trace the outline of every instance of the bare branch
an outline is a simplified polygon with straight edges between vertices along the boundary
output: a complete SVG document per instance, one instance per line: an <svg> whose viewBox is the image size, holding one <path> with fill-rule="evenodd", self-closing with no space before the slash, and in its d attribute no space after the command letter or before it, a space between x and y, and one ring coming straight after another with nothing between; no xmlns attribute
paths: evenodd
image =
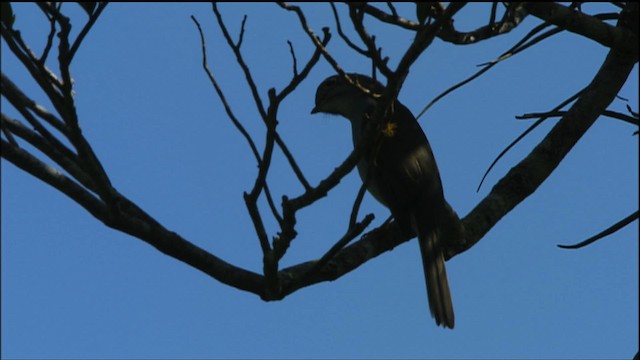
<svg viewBox="0 0 640 360"><path fill-rule="evenodd" d="M199 24L193 17L201 37L203 66L230 119L248 142L259 167L254 187L244 197L263 252L263 276L227 263L165 228L143 210L112 188L106 173L81 132L73 98L73 84L69 66L78 48L106 4L101 2L102 10L88 12L90 19L71 45L69 39L71 24L58 7L42 5L50 16L51 30L43 55L39 60L22 40L19 33L2 23L2 37L52 102L57 112L53 114L32 101L20 98L20 91L2 74L2 94L24 117L24 123L2 114L2 157L62 192L108 226L141 239L162 252L199 270L228 285L257 294L264 300L278 300L305 286L336 279L382 253L410 239L393 220L361 236L374 218L370 213L357 223L358 213L364 190L364 185L355 199L345 234L320 259L279 270L279 262L296 236L296 213L324 196L350 172L375 138L371 134L326 178L315 187L309 185L277 131L277 114L281 102L301 84L322 56L331 64L338 74L351 81L326 49L331 34L325 27L323 40L310 29L300 8L279 2L282 8L296 13L303 29L316 48L306 65L299 71L293 45L288 42L293 62L293 78L279 93L273 88L268 91L268 108L264 105L253 77L240 51L244 36L246 15L243 19L238 40L233 42L215 2L213 10L221 30L243 72L259 113L266 127L266 145L261 153L244 127L235 116L207 63L205 39ZM525 5L547 17L546 7L558 6L571 13L558 19L553 16L509 51L468 80L475 78L497 63L561 31L557 29L532 37L555 21L597 41L608 41L611 51L592 83L581 93L568 111L553 111L537 116L563 116L541 143L524 159L496 184L489 195L463 220L468 236L465 242L451 245L447 257L452 257L472 247L507 213L521 202L542 183L601 114L637 123L637 119L606 110L637 61L637 45L621 44L622 40L636 39L633 31L624 28L624 15L616 28L601 25L591 30L582 28L598 17L577 19L583 15L559 5L535 5ZM519 24L526 15L523 4L510 3L501 20L496 23L497 3L493 2L488 25L471 33L457 33L451 19L465 4L452 2L445 8L436 9L432 14L434 21L423 25L400 18L392 3L387 3L390 15L370 5L349 5L355 28L368 49L362 51L387 78L386 88L375 95L379 100L373 119L383 119L388 106L396 98L411 67L437 36L445 39L449 36L468 43L508 32ZM394 71L388 68L374 37L363 24L364 13L415 32L414 39ZM281 216L270 193L267 177L275 146L281 148L304 189L304 194L290 199L283 196ZM271 210L282 231L270 241L257 204L263 190ZM58 49L61 81L44 65L53 43L56 26L60 27ZM66 174L48 165L19 146L23 141L32 145L56 163ZM632 12L637 18L637 5L625 4L626 17ZM337 12L332 4L339 33L348 44L348 39L342 32ZM50 134L51 127L65 136ZM612 231L626 219L604 231ZM64 145L66 137L74 147Z"/></svg>
<svg viewBox="0 0 640 360"><path fill-rule="evenodd" d="M201 39L202 59L203 57L202 65L225 109L227 115L234 125L247 141L254 155L259 167L263 167L263 163L262 158L253 140L240 121L236 117L226 99L226 97L216 80L208 65L206 46L205 38L200 25L195 17L191 15L191 18L197 27ZM271 251L266 231L256 207L251 206L249 212L255 227L263 252L266 253ZM245 195L245 203L248 199L246 193ZM279 219L279 215L275 212L277 218ZM246 204L249 208L249 203Z"/></svg>
<svg viewBox="0 0 640 360"><path fill-rule="evenodd" d="M347 231L340 240L329 249L305 274L301 275L301 279L308 278L312 278L331 260L350 242L364 231L374 219L374 214L367 214L361 223L356 223L348 228Z"/></svg>
<svg viewBox="0 0 640 360"><path fill-rule="evenodd" d="M467 4L464 2L451 2L440 16L431 24L424 27L418 31L411 45L406 51L400 61L395 71L395 75L400 75L402 79L397 86L400 86L408 73L410 67L422 53L432 42L435 37L440 30L446 23L450 22L453 16Z"/></svg>
<svg viewBox="0 0 640 360"><path fill-rule="evenodd" d="M70 51L69 36L71 29L71 24L69 18L63 15L56 9L50 7L49 11L52 16L58 23L60 27L60 31L58 34L58 60L60 72L62 80L60 89L61 95L59 99L59 105L55 108L61 116L66 126L67 131L65 135L75 148L79 157L86 168L86 173L90 175L96 185L96 191L100 196L109 206L113 205L113 196L115 196L115 191L112 186L109 178L98 158L91 147L82 134L79 124L73 93L73 82L70 71L70 66L72 58ZM55 104L55 98L50 100Z"/></svg>
<svg viewBox="0 0 640 360"><path fill-rule="evenodd" d="M476 191L479 191L486 177L501 158L512 148L521 140L525 137L541 124L545 120L551 116L548 115L544 115L528 128L514 140L504 149L500 152L498 156L494 159L488 168L483 175ZM564 101L548 113L553 113L555 112L579 98L583 93L586 89L582 89L575 94Z"/></svg>
<svg viewBox="0 0 640 360"><path fill-rule="evenodd" d="M68 148L53 135L29 110L33 108L39 108L39 105L29 98L3 73L1 77L0 86L0 91L7 100L46 141L50 147L54 150L62 154L67 158L77 161L77 155ZM63 124L61 124L63 134L66 134L66 130Z"/></svg>
<svg viewBox="0 0 640 360"><path fill-rule="evenodd" d="M47 6L51 6L51 4L42 2L38 2L37 4L41 9L45 15L49 19L50 25L50 29L46 44L42 54L40 58L40 63L45 64L50 50L53 44L53 39L55 34L56 28L56 23L52 16L50 16L46 8ZM62 3L58 3L58 10Z"/></svg>
<svg viewBox="0 0 640 360"><path fill-rule="evenodd" d="M398 15L397 11L395 7L391 1L387 1L386 3L389 8L390 11L392 16L397 18L398 16Z"/></svg>
<svg viewBox="0 0 640 360"><path fill-rule="evenodd" d="M316 48L312 56L299 74L295 74L291 81L285 86L281 92L276 95L276 99L278 103L282 102L286 96L295 90L308 75L313 67L316 65L319 60L322 53L322 49ZM298 179L303 186L306 191L312 187L309 184L290 151L288 149L281 137L276 132L276 142L285 156ZM327 29L324 29L324 37L321 43L323 47L327 45L331 38L331 36Z"/></svg>
<svg viewBox="0 0 640 360"><path fill-rule="evenodd" d="M96 8L90 16L88 21L78 35L72 45L69 51L69 61L70 63L73 59L82 42L93 26L98 19L101 14L108 4L108 2L99 2Z"/></svg>
<svg viewBox="0 0 640 360"><path fill-rule="evenodd" d="M212 3L212 7L220 28L229 46L236 56L236 60L243 71L260 115L267 127L275 126L275 119L269 121L269 114L265 109L250 71L243 58L238 47L234 44L224 23L216 3ZM289 161L295 173L301 181L304 187L308 187L308 184L296 164L292 161L293 157L280 137L278 133L274 131L271 136L273 136L277 145L279 146ZM262 159L261 169L268 169L268 164L269 160L263 154ZM254 197L258 195L257 193L260 188L261 181L257 181L252 192ZM262 177L260 174L257 180L263 179L266 171ZM270 153L268 144L265 150ZM306 73L303 69L303 74L308 73L308 69Z"/></svg>
<svg viewBox="0 0 640 360"><path fill-rule="evenodd" d="M84 208L96 218L104 221L107 217L107 209L104 203L82 187L51 166L44 163L26 151L1 139L2 145L2 157L6 159L21 169L57 189L66 195Z"/></svg>
<svg viewBox="0 0 640 360"><path fill-rule="evenodd" d="M363 183L360 188L358 192L352 208L348 226L350 228L354 226L356 224L360 206L364 196L366 192L366 185L367 184Z"/></svg>
<svg viewBox="0 0 640 360"><path fill-rule="evenodd" d="M334 17L336 23L336 27L339 35L348 46L361 55L367 56L367 50L363 49L359 47L349 39L343 31L338 13L335 5L332 1L328 4L330 4Z"/></svg>
<svg viewBox="0 0 640 360"><path fill-rule="evenodd" d="M0 28L0 33L11 51L22 64L39 86L45 93L52 103L58 113L63 109L61 93L60 93L62 85L60 81L46 66L39 61L33 52L24 42L19 31L11 28L7 28L3 22Z"/></svg>
<svg viewBox="0 0 640 360"><path fill-rule="evenodd" d="M193 15L191 17L198 29L201 41L202 57L202 66L222 103L227 115L237 129L246 140L259 166L261 165L262 161L258 149L250 135L242 124L234 114L223 92L208 65L206 46L206 43L202 29L199 23Z"/></svg>
<svg viewBox="0 0 640 360"><path fill-rule="evenodd" d="M556 25L569 31L583 36L593 40L605 46L630 55L636 58L638 57L638 38L632 31L623 27L616 27L608 24L594 17L584 13L572 10L567 7L560 4L548 2L529 2L525 4L526 10L531 14L545 21Z"/></svg>
<svg viewBox="0 0 640 360"><path fill-rule="evenodd" d="M391 15L375 7L365 3L361 8L364 12L383 22L391 24L409 30L417 31L421 28L421 24L415 21L413 21L399 17L397 13L394 8L391 8Z"/></svg>
<svg viewBox="0 0 640 360"><path fill-rule="evenodd" d="M282 2L276 3L282 8L288 11L294 12L297 16L301 25L301 26L312 42L317 49L320 50L322 55L338 74L344 75L344 72L337 62L328 52L318 36L314 33L312 29L309 27L305 16L301 9L297 6L290 5L286 3ZM325 32L325 34L329 34L328 28L323 28L323 32Z"/></svg>
<svg viewBox="0 0 640 360"><path fill-rule="evenodd" d="M572 245L556 245L559 247L565 249L577 249L591 244L607 236L612 234L626 226L639 218L639 212L637 211L630 215L613 225L601 232L579 243Z"/></svg>
<svg viewBox="0 0 640 360"><path fill-rule="evenodd" d="M361 265L387 251L391 250L397 246L411 239L410 237L403 233L395 222L386 223L362 236L359 240L352 244L347 246L340 251L322 267L317 267L317 260L299 264L282 270L278 273L283 287L283 297L300 289L307 286L326 281L332 281L356 269Z"/></svg>
<svg viewBox="0 0 640 360"><path fill-rule="evenodd" d="M236 49L240 49L244 38L245 31L245 27L248 16L245 14L241 23L241 26L238 40L235 46L238 48Z"/></svg>
<svg viewBox="0 0 640 360"><path fill-rule="evenodd" d="M259 275L231 265L183 239L178 235L163 228L160 224L134 204L114 190L106 203L101 192L95 191L101 195L100 199L52 167L45 164L12 142L2 139L2 157L29 173L54 187L82 206L94 216L108 226L134 236L148 243L164 253L194 267L224 283L242 290L249 291L264 297L265 290L264 278ZM66 124L64 128L75 127L69 130L74 132L69 139L80 152L86 152L79 164L82 173L91 174L91 179L100 179L100 172L96 173L97 160L77 127L77 120L73 103L69 68L69 50L66 38L69 28L61 17L56 20L61 22L59 61L64 83L58 83L60 92L50 84L58 81L33 60L36 59L14 30L6 28L3 21L2 35L9 45L10 49L19 58L51 100ZM19 122L13 121L3 114L2 127L20 136L41 150L55 161L62 164L65 169L75 176L75 170L51 147L49 139L38 136L30 130L20 126ZM2 95L8 97L13 96L8 79L3 76L2 87ZM37 107L29 106L35 113L46 118L46 114ZM22 114L28 119L31 115L24 106L14 101L23 110ZM33 124L39 124L34 118Z"/></svg>
<svg viewBox="0 0 640 360"><path fill-rule="evenodd" d="M26 141L40 151L70 174L73 178L81 183L85 187L91 191L97 192L97 187L91 176L84 171L77 156L62 145L57 145L50 142L45 138L37 134L24 126L18 121L10 117L2 112L2 128L7 130ZM18 148L18 143L14 140L12 144Z"/></svg>
<svg viewBox="0 0 640 360"><path fill-rule="evenodd" d="M19 149L19 145L15 139L10 129L9 129L5 123L5 115L6 114L2 113L2 120L0 123L0 129L7 139L9 143Z"/></svg>
<svg viewBox="0 0 640 360"><path fill-rule="evenodd" d="M599 71L580 97L571 107L567 113L554 127L535 149L494 186L490 194L481 201L463 221L465 225L467 237L467 242L459 245L454 249L450 249L449 256L453 256L470 248L476 243L506 214L527 197L550 175L560 162L612 101L626 81L636 62L636 58L631 55L611 50ZM637 16L637 8L635 12L625 16ZM625 19L621 19L619 23L624 23Z"/></svg>
<svg viewBox="0 0 640 360"><path fill-rule="evenodd" d="M602 115L628 123L636 126L640 125L639 121L637 116L635 117L609 110L607 110L602 113ZM539 113L531 113L520 115L515 118L521 120L536 118L547 117L561 117L565 115L567 111L549 111L551 112Z"/></svg>
<svg viewBox="0 0 640 360"><path fill-rule="evenodd" d="M522 3L512 3L508 4L507 8L502 18L498 23L494 23L495 19L497 2L493 2L489 24L469 32L460 32L455 29L452 23L445 24L437 36L444 41L459 45L467 45L476 43L496 36L505 34L516 28L528 15Z"/></svg>
<svg viewBox="0 0 640 360"><path fill-rule="evenodd" d="M495 21L496 19L498 2L493 0L490 14L489 25L490 28L494 28L495 26Z"/></svg>
<svg viewBox="0 0 640 360"><path fill-rule="evenodd" d="M375 36L368 33L363 22L365 13L362 9L363 5L362 3L349 3L349 14L353 25L360 38L367 48L367 50L364 55L372 60L372 76L375 80L375 69L379 70L385 77L392 77L392 70L387 66L388 58L382 58L382 49L377 46L375 40Z"/></svg>
<svg viewBox="0 0 640 360"><path fill-rule="evenodd" d="M290 40L287 40L287 43L289 47L292 59L293 75L294 77L298 76L297 61L294 49L292 44Z"/></svg>
<svg viewBox="0 0 640 360"><path fill-rule="evenodd" d="M66 126L63 122L25 94L3 73L1 75L1 83L2 93L12 104L17 110L30 110L64 135L68 134ZM38 129L37 124L32 122L32 125Z"/></svg>
<svg viewBox="0 0 640 360"><path fill-rule="evenodd" d="M562 29L553 29L538 36L528 42L526 41L549 25L550 24L545 23L538 26L532 30L519 41L511 48L502 54L496 59L484 64L480 64L483 68L468 78L449 88L434 98L420 111L416 117L416 119L420 119L424 113L436 103L443 98L457 89L476 79L497 64L523 51L533 45L545 39L562 31Z"/></svg>
<svg viewBox="0 0 640 360"><path fill-rule="evenodd" d="M45 164L24 150L17 147L1 139L1 152L3 157L18 167L62 192L108 226L136 237L148 243L164 253L195 268L227 285L265 297L264 288L264 278L257 274L229 264L180 237L179 235L164 228L156 221L127 199L118 194L118 206L111 208L79 185L52 167Z"/></svg>
<svg viewBox="0 0 640 360"><path fill-rule="evenodd" d="M250 70L240 52L240 48L234 43L224 22L221 14L218 9L217 3L213 2L212 4L212 8L220 28L229 46L235 55L236 61L241 68L245 76L245 79L249 87L257 109L262 119L267 119L267 114L265 108L260 97L255 83L251 74Z"/></svg>

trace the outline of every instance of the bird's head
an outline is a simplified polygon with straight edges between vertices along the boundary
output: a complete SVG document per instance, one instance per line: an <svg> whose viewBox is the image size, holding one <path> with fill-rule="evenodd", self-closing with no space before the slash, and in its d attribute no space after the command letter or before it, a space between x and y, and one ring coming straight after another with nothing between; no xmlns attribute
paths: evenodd
<svg viewBox="0 0 640 360"><path fill-rule="evenodd" d="M380 94L384 90L384 86L372 78L359 74L351 73L346 75L353 81L353 85L339 75L334 75L327 78L318 86L315 99L315 106L311 112L312 114L319 113L319 112L343 116L351 120L356 118L361 119L363 114L375 106L375 96Z"/></svg>

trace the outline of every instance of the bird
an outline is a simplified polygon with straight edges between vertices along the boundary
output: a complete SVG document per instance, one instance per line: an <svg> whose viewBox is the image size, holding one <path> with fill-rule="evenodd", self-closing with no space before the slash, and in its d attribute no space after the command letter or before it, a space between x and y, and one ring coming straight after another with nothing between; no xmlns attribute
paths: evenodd
<svg viewBox="0 0 640 360"><path fill-rule="evenodd" d="M417 235L422 260L430 311L437 325L453 329L455 324L453 305L445 265L444 250L446 243L454 243L465 234L458 216L445 199L439 171L430 145L425 134L410 110L396 99L386 111L371 148L367 150L357 164L358 172L369 193L379 202L390 210L391 214L405 234ZM316 91L315 105L311 112L343 116L351 123L354 149L363 141L368 128L373 125L373 115L380 96L385 88L381 83L365 75L354 73L343 75L332 75L320 83Z"/></svg>

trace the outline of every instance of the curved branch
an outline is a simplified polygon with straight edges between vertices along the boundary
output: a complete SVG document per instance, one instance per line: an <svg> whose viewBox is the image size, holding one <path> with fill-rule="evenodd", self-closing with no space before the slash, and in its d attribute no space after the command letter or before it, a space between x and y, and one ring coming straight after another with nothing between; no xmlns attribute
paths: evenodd
<svg viewBox="0 0 640 360"><path fill-rule="evenodd" d="M635 210L635 212L606 229L599 233L579 243L571 245L563 245L559 244L558 247L565 249L577 249L591 244L607 236L612 234L626 226L639 218L639 212Z"/></svg>
<svg viewBox="0 0 640 360"><path fill-rule="evenodd" d="M546 22L552 23L569 31L583 36L593 40L605 46L630 55L636 58L638 57L638 40L637 35L631 30L624 27L610 25L593 16L580 12L572 10L565 6L550 2L528 2L524 5L528 12Z"/></svg>
<svg viewBox="0 0 640 360"><path fill-rule="evenodd" d="M417 31L421 28L421 24L415 21L412 21L398 16L397 12L392 11L392 14L389 14L371 5L365 3L361 8L366 13L383 22L397 26L409 30Z"/></svg>
<svg viewBox="0 0 640 360"><path fill-rule="evenodd" d="M102 12L108 4L108 2L99 2L96 8L90 16L88 21L82 29L76 38L71 46L69 53L69 61L71 62L75 55L78 49L82 42L93 26L98 19Z"/></svg>
<svg viewBox="0 0 640 360"><path fill-rule="evenodd" d="M105 204L88 191L71 179L70 179L55 168L46 164L25 150L14 145L2 139L1 156L6 159L21 169L55 188L66 195L84 208L95 217L100 220L106 219L107 211Z"/></svg>
<svg viewBox="0 0 640 360"><path fill-rule="evenodd" d="M342 29L341 22L335 5L333 2L329 2L333 13L337 31L339 35L346 44L352 49L361 55L367 56L367 51L359 47L348 38Z"/></svg>
<svg viewBox="0 0 640 360"><path fill-rule="evenodd" d="M223 283L238 289L256 294L264 298L265 294L265 284L264 277L256 273L231 264L212 254L183 238L178 234L165 228L149 215L128 199L119 194L117 213L112 213L106 220L105 224L110 227L126 233L144 241L161 252L179 261L183 262Z"/></svg>
<svg viewBox="0 0 640 360"><path fill-rule="evenodd" d="M486 178L493 168L504 155L525 137L546 120L551 115L542 115L538 120L531 125L515 139L501 151L489 166L483 175L476 190L477 193L482 186ZM556 112L557 111L568 104L576 100L583 93L584 89L582 89L572 96L564 101L560 104L555 107L550 113Z"/></svg>
<svg viewBox="0 0 640 360"><path fill-rule="evenodd" d="M318 261L311 261L285 268L278 273L283 287L281 298L300 289L317 283L335 280L357 268L368 261L382 254L411 239L403 233L395 221L391 221L365 234L356 242L344 248L340 251L322 267L318 267Z"/></svg>
<svg viewBox="0 0 640 360"><path fill-rule="evenodd" d="M476 43L490 38L508 33L514 29L525 19L528 14L524 8L522 3L511 3L505 11L502 19L497 24L492 21L489 24L468 32L462 32L458 31L454 28L453 23L447 23L437 35L441 40L458 45L467 45ZM495 13L495 2L492 8L492 20Z"/></svg>
<svg viewBox="0 0 640 360"><path fill-rule="evenodd" d="M626 81L636 62L636 57L621 53L612 49L607 56L599 71L580 97L543 140L534 149L527 157L509 171L509 173L494 186L490 194L481 201L463 220L467 233L467 243L458 244L455 249L451 249L448 255L452 257L470 248L482 238L499 220L538 188L542 183L555 169L572 148L614 99L619 91Z"/></svg>
<svg viewBox="0 0 640 360"><path fill-rule="evenodd" d="M10 131L9 133L14 134L23 139L43 153L70 174L74 179L78 181L86 188L91 191L96 192L96 188L95 184L91 178L81 167L78 162L77 156L69 151L65 147L61 148L50 142L45 138L39 135L27 128L20 122L11 118L2 112L1 118L2 128ZM18 143L14 141L14 145L18 147Z"/></svg>
<svg viewBox="0 0 640 360"><path fill-rule="evenodd" d="M131 235L146 242L165 254L187 264L197 269L223 283L245 291L251 292L264 297L264 282L263 277L253 272L232 265L213 255L184 239L174 232L168 230L143 211L136 205L118 193L118 207L108 208L105 203L56 169L44 163L26 151L4 140L0 140L2 157L21 169L48 184L64 194L84 208L96 218L108 226L115 229Z"/></svg>

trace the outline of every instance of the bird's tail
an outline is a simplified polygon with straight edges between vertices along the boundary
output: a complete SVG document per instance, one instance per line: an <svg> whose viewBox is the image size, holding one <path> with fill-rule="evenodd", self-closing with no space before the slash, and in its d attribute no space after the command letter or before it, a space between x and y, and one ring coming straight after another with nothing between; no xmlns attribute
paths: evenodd
<svg viewBox="0 0 640 360"><path fill-rule="evenodd" d="M449 328L454 328L454 314L452 301L446 272L444 254L444 248L442 243L441 228L431 225L432 221L429 221L422 216L419 218L415 217L414 222L419 242L425 277L429 304L431 313L437 324Z"/></svg>

